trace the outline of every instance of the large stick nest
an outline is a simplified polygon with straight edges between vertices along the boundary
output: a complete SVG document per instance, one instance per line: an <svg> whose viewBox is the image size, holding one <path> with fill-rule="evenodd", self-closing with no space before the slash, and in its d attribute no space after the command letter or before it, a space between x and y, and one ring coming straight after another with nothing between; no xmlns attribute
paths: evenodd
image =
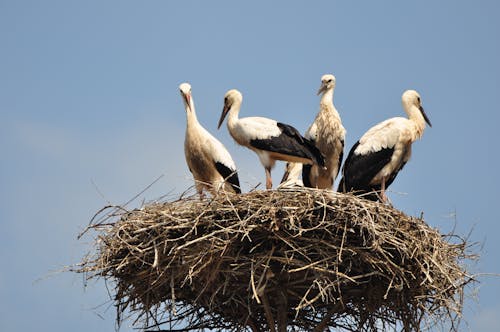
<svg viewBox="0 0 500 332"><path fill-rule="evenodd" d="M455 331L462 308L465 286L474 280L463 264L472 258L466 240L454 235L443 235L426 224L422 218L410 217L392 207L350 195L310 189L258 191L240 195L220 195L213 199L184 198L171 202L149 204L140 209L115 213L114 219L90 225L98 234L95 248L75 270L86 274L87 278L102 278L112 282L119 321L130 314L149 327L167 326L171 330L201 330L205 328L260 331L287 330L322 331L326 330L371 331L391 329L419 331L439 324Z"/></svg>

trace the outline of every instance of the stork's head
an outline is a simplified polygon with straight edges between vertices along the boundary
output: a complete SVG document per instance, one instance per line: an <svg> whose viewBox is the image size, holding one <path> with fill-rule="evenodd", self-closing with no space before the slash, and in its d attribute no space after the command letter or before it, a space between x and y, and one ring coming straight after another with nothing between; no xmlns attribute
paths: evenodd
<svg viewBox="0 0 500 332"><path fill-rule="evenodd" d="M402 97L402 101L403 107L407 112L413 107L415 107L419 110L425 121L430 127L432 127L431 123L426 114L422 106L420 96L417 91L413 90L407 90L403 93ZM409 112L410 118L411 116Z"/></svg>
<svg viewBox="0 0 500 332"><path fill-rule="evenodd" d="M183 83L179 85L179 87L180 93L184 103L187 112L192 110L192 104L191 89L191 85L188 83Z"/></svg>
<svg viewBox="0 0 500 332"><path fill-rule="evenodd" d="M321 85L317 93L319 95L331 89L334 89L336 83L335 76L331 74L326 74L322 76L321 81Z"/></svg>
<svg viewBox="0 0 500 332"><path fill-rule="evenodd" d="M220 127L228 113L234 105L241 105L242 101L243 98L241 93L237 90L236 89L232 89L227 92L224 97L224 105L222 113L218 123L218 128L221 128Z"/></svg>

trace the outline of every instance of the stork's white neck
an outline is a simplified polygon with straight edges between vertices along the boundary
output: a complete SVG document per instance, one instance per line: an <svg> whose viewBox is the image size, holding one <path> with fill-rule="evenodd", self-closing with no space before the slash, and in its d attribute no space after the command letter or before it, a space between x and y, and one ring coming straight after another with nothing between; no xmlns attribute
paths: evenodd
<svg viewBox="0 0 500 332"><path fill-rule="evenodd" d="M328 112L330 113L340 121L340 117L333 103L334 88L332 88L325 91L320 100L320 111L323 112Z"/></svg>
<svg viewBox="0 0 500 332"><path fill-rule="evenodd" d="M230 111L229 109L227 124L228 128L233 128L238 120L239 118L239 114L241 106L241 102L235 101L234 102L231 106Z"/></svg>
<svg viewBox="0 0 500 332"><path fill-rule="evenodd" d="M404 105L405 112L406 112L408 116L410 121L413 123L414 127L413 136L413 140L419 139L422 137L426 124L425 120L420 110L416 105L412 104L410 105Z"/></svg>
<svg viewBox="0 0 500 332"><path fill-rule="evenodd" d="M331 88L326 91L325 91L320 100L320 104L322 105L329 106L333 107L333 100L334 90L335 89Z"/></svg>
<svg viewBox="0 0 500 332"><path fill-rule="evenodd" d="M197 117L196 114L194 102L191 96L189 99L189 106L187 103L185 106L187 121L188 126L191 123L198 123Z"/></svg>

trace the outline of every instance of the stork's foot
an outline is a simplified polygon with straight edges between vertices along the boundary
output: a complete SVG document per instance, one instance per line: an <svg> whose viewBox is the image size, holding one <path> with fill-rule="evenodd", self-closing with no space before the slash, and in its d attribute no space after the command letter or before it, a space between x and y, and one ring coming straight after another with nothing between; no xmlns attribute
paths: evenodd
<svg viewBox="0 0 500 332"><path fill-rule="evenodd" d="M272 189L272 183L271 172L270 168L265 168L266 174L266 189Z"/></svg>
<svg viewBox="0 0 500 332"><path fill-rule="evenodd" d="M386 186L385 187L386 181L386 179L385 176L382 180L381 186L381 190L379 195L382 203L387 203L388 199L385 192Z"/></svg>
<svg viewBox="0 0 500 332"><path fill-rule="evenodd" d="M380 197L381 202L384 203L384 204L388 202L388 198L386 194L385 195L385 191L381 191L379 195Z"/></svg>
<svg viewBox="0 0 500 332"><path fill-rule="evenodd" d="M270 178L266 178L266 189L272 189L272 179Z"/></svg>

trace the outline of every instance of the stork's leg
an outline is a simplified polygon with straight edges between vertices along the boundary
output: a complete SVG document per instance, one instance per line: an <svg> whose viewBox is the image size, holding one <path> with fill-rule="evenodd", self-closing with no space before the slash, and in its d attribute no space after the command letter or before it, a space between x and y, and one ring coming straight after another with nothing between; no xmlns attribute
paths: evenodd
<svg viewBox="0 0 500 332"><path fill-rule="evenodd" d="M200 198L200 200L203 200L204 198L203 186L200 182L196 182L195 186L198 194Z"/></svg>
<svg viewBox="0 0 500 332"><path fill-rule="evenodd" d="M198 192L200 199L201 200L203 200L205 197L205 195L203 191L204 190Z"/></svg>
<svg viewBox="0 0 500 332"><path fill-rule="evenodd" d="M384 204L385 203L387 202L387 197L385 193L385 186L386 178L384 177L383 176L381 186L381 190L380 194L381 200Z"/></svg>
<svg viewBox="0 0 500 332"><path fill-rule="evenodd" d="M266 189L271 189L272 187L271 169L270 167L269 167L265 167L266 179Z"/></svg>

